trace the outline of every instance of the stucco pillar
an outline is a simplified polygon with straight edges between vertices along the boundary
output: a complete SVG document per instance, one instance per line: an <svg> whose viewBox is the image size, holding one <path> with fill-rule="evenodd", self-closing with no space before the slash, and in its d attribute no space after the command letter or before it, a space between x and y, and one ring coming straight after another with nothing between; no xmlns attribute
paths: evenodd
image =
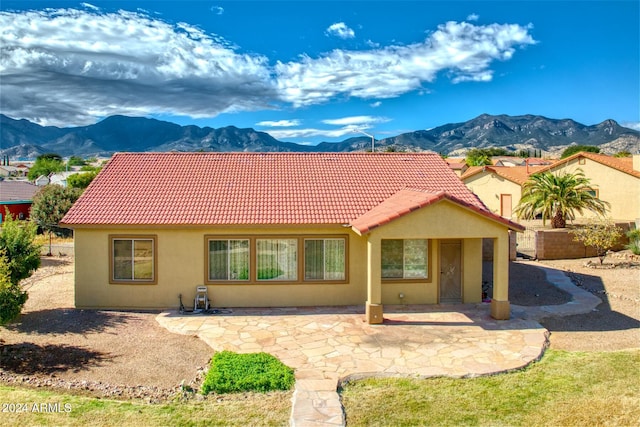
<svg viewBox="0 0 640 427"><path fill-rule="evenodd" d="M369 324L379 324L383 322L382 292L381 285L381 242L379 238L374 238L370 236L367 245L367 291L366 314L366 319Z"/></svg>
<svg viewBox="0 0 640 427"><path fill-rule="evenodd" d="M498 320L506 320L510 318L510 304L508 295L509 279L509 236L506 232L494 240L493 263L493 297L491 303L491 316Z"/></svg>

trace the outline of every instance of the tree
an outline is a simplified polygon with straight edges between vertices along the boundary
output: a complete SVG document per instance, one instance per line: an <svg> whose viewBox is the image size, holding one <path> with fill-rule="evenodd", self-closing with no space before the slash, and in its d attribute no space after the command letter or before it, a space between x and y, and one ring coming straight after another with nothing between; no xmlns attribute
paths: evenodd
<svg viewBox="0 0 640 427"><path fill-rule="evenodd" d="M30 276L40 265L40 246L34 242L37 230L36 224L31 221L20 221L14 220L11 214L7 211L0 235L0 249L7 258L7 265L9 272L10 282L17 286L20 281Z"/></svg>
<svg viewBox="0 0 640 427"><path fill-rule="evenodd" d="M81 173L70 175L67 179L67 183L71 188L84 189L88 187L88 186L98 174L98 171L91 171L89 172Z"/></svg>
<svg viewBox="0 0 640 427"><path fill-rule="evenodd" d="M579 152L587 152L598 153L600 152L600 148L596 146L580 145L573 145L564 150L561 155L561 159L568 157Z"/></svg>
<svg viewBox="0 0 640 427"><path fill-rule="evenodd" d="M468 166L478 166L491 165L490 157L485 151L478 149L471 149L466 155L465 161Z"/></svg>
<svg viewBox="0 0 640 427"><path fill-rule="evenodd" d="M554 174L550 172L539 173L531 175L528 181L522 186L522 196L514 211L519 218L526 219L533 219L538 215L542 214L543 224L546 224L546 219L551 219L552 228L565 228L567 219L575 220L575 212L582 214L585 209L604 216L610 204L597 198L589 180L579 168L575 173Z"/></svg>
<svg viewBox="0 0 640 427"><path fill-rule="evenodd" d="M34 180L43 175L47 176L52 173L59 172L64 170L64 164L61 157L56 154L45 154L37 157L33 165L29 171L27 176L29 180Z"/></svg>
<svg viewBox="0 0 640 427"><path fill-rule="evenodd" d="M21 311L28 297L28 294L22 290L18 285L11 282L9 265L4 250L0 251L0 325L3 325L11 321L17 317Z"/></svg>
<svg viewBox="0 0 640 427"><path fill-rule="evenodd" d="M80 157L76 156L71 156L67 162L68 166L84 166L88 163L85 160Z"/></svg>
<svg viewBox="0 0 640 427"><path fill-rule="evenodd" d="M82 193L82 189L65 187L57 185L46 185L34 196L30 213L31 219L36 222L39 226L50 233L54 233L58 235L69 235L71 231L58 227L58 224L69 210Z"/></svg>
<svg viewBox="0 0 640 427"><path fill-rule="evenodd" d="M598 222L590 222L578 228L568 231L574 235L574 241L582 242L586 246L593 247L595 250L602 266L607 251L616 245L622 234L622 230L610 221L602 220Z"/></svg>
<svg viewBox="0 0 640 427"><path fill-rule="evenodd" d="M615 154L614 153L614 157L619 158L623 158L630 157L633 155L628 151L625 150L618 152Z"/></svg>

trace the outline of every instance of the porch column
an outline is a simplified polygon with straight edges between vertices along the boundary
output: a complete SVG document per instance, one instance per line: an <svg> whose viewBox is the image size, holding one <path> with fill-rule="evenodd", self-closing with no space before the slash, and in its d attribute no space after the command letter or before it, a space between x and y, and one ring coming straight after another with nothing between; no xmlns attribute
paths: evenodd
<svg viewBox="0 0 640 427"><path fill-rule="evenodd" d="M506 320L510 318L510 304L508 295L509 277L509 239L506 230L502 235L494 239L493 262L493 297L491 303L491 316L498 320Z"/></svg>
<svg viewBox="0 0 640 427"><path fill-rule="evenodd" d="M366 319L369 324L379 324L383 322L383 309L381 301L381 240L370 235L367 244L367 291L366 314Z"/></svg>

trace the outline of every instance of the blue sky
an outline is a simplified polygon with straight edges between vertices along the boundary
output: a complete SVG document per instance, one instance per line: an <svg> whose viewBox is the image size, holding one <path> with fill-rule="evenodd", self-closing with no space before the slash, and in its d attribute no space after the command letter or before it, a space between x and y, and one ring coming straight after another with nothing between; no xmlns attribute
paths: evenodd
<svg viewBox="0 0 640 427"><path fill-rule="evenodd" d="M44 125L87 126L113 114L152 117L185 125L253 127L286 141L313 144L323 141L338 141L368 133L377 139L454 122L462 122L483 114L536 114L558 119L570 118L589 126L610 118L640 130L640 2L636 1L217 1L1 1L0 6L0 112L14 118L25 118Z"/></svg>

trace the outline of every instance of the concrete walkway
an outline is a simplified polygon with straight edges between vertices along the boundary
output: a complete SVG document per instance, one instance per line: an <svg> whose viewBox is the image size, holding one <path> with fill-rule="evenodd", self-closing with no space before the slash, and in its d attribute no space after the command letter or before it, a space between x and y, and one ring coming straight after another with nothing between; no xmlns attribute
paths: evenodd
<svg viewBox="0 0 640 427"><path fill-rule="evenodd" d="M541 357L548 343L548 331L535 321L545 315L591 311L589 302L581 289L560 280L566 276L552 276L556 270L545 269L551 282L557 282L578 299L555 309L515 306L511 321L495 321L490 316L489 304L438 306L385 306L384 324L371 326L365 322L363 307L274 308L266 309L235 309L229 314L202 315L198 314L186 315L168 312L158 314L157 321L171 332L198 336L216 351L227 350L243 353L264 351L277 357L284 363L297 370L291 417L291 426L342 426L346 422L337 389L341 381L366 377L395 376L416 377L449 376L457 377L482 375L522 368Z"/></svg>

